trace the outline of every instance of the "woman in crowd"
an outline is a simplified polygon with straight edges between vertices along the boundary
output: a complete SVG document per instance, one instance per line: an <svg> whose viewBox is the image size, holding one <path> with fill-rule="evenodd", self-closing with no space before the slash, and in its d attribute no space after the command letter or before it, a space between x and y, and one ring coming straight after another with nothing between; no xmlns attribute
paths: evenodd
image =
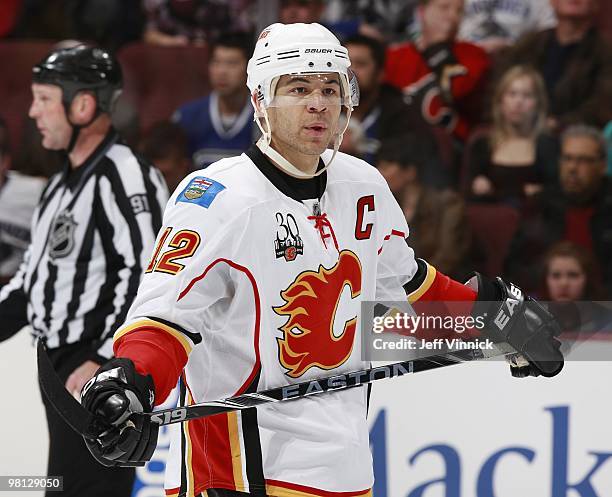
<svg viewBox="0 0 612 497"><path fill-rule="evenodd" d="M600 280L596 261L591 253L579 246L568 241L561 241L550 247L543 260L542 284L543 288L542 301L548 301L548 308L556 317L564 333L567 353L570 347L577 354L576 347L585 339L610 328L609 324L612 316L609 306L596 302L605 299L605 294Z"/></svg>
<svg viewBox="0 0 612 497"><path fill-rule="evenodd" d="M568 241L561 241L551 247L544 257L543 270L543 300L560 302L594 300L603 299L603 288L596 269L596 262L592 255L583 248Z"/></svg>
<svg viewBox="0 0 612 497"><path fill-rule="evenodd" d="M523 200L541 190L543 184L556 181L557 172L558 148L558 140L546 132L547 103L544 83L538 72L532 68L516 65L505 73L495 89L492 106L493 123L490 129L477 133L471 141L466 152L466 159L468 196L475 200L500 201L517 207L521 206Z"/></svg>

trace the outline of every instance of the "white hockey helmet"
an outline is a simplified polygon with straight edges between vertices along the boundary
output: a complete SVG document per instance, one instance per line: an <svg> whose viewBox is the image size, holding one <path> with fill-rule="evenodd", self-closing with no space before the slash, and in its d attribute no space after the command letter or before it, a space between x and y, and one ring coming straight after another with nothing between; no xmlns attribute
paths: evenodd
<svg viewBox="0 0 612 497"><path fill-rule="evenodd" d="M273 99L273 80L281 76L291 74L313 74L334 72L340 74L343 96L343 104L352 108L358 105L359 91L356 79L350 68L350 62L347 49L341 45L336 36L323 26L317 23L307 24L302 23L288 24L275 23L264 29L259 36L253 55L247 66L247 84L252 94L257 92L258 98L267 108Z"/></svg>
<svg viewBox="0 0 612 497"><path fill-rule="evenodd" d="M259 103L259 108L252 99L255 110L255 119L263 134L262 139L257 143L263 152L271 158L290 174L299 177L310 177L297 169L270 147L271 135L266 109L273 103L276 84L282 75L313 75L327 73L338 73L340 80L342 105L346 107L346 116L343 128L336 133L334 144L334 156L339 146L353 108L359 104L359 89L355 75L350 69L350 62L347 49L341 45L336 36L323 26L317 23L307 24L301 23L289 24L275 23L264 29L257 40L253 55L247 64L247 85ZM325 167L315 174L320 174L330 165L331 161ZM267 123L266 127L262 126L262 119Z"/></svg>

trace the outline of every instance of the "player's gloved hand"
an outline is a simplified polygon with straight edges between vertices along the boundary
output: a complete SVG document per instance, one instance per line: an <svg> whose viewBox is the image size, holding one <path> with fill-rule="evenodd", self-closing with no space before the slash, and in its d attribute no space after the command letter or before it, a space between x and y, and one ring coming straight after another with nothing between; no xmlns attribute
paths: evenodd
<svg viewBox="0 0 612 497"><path fill-rule="evenodd" d="M485 330L488 337L494 341L505 341L518 351L519 355L510 358L511 375L518 377L537 376L553 377L563 369L564 359L560 351L560 342L556 337L562 332L553 315L545 309L536 301L523 293L519 287L498 277L493 281L476 272L467 284L478 292L476 305L474 309L475 315L484 316L486 325Z"/></svg>
<svg viewBox="0 0 612 497"><path fill-rule="evenodd" d="M150 375L145 377L137 372L131 360L124 358L114 358L102 366L91 380L85 384L81 393L81 404L96 416L96 421L90 430L94 435L85 438L86 445L96 460L106 466L141 466L150 459L156 447L159 425L138 413L151 412L154 404L154 385Z"/></svg>

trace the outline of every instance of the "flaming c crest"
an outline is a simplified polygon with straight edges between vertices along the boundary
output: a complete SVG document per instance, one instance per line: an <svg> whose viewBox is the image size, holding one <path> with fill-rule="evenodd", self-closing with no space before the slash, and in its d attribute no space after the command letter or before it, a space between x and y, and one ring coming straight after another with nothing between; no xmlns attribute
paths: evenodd
<svg viewBox="0 0 612 497"><path fill-rule="evenodd" d="M287 375L293 378L299 377L313 366L328 370L338 367L348 359L352 351L356 327L356 316L345 323L342 332L339 336L334 335L334 322L338 306L344 287L348 285L352 299L361 294L361 266L358 258L352 251L342 250L337 263L332 268L327 269L320 265L318 271L307 271L300 273L289 287L280 293L286 304L273 308L277 314L288 317L287 321L280 329L283 333L283 338L277 338L279 349L279 361L288 370Z"/></svg>

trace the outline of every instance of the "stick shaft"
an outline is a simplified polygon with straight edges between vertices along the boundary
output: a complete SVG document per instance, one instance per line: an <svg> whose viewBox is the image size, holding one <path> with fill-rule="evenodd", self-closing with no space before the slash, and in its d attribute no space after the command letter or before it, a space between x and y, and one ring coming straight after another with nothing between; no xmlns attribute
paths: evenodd
<svg viewBox="0 0 612 497"><path fill-rule="evenodd" d="M151 417L153 421L161 425L167 425L227 412L252 408L269 403L293 400L332 391L338 391L356 387L381 379L397 377L444 367L460 363L480 360L509 355L517 353L507 343L495 344L494 349L486 352L478 349L450 352L424 358L405 361L377 367L335 375L327 378L317 379L270 389L256 393L248 393L220 400L157 411L146 415Z"/></svg>

